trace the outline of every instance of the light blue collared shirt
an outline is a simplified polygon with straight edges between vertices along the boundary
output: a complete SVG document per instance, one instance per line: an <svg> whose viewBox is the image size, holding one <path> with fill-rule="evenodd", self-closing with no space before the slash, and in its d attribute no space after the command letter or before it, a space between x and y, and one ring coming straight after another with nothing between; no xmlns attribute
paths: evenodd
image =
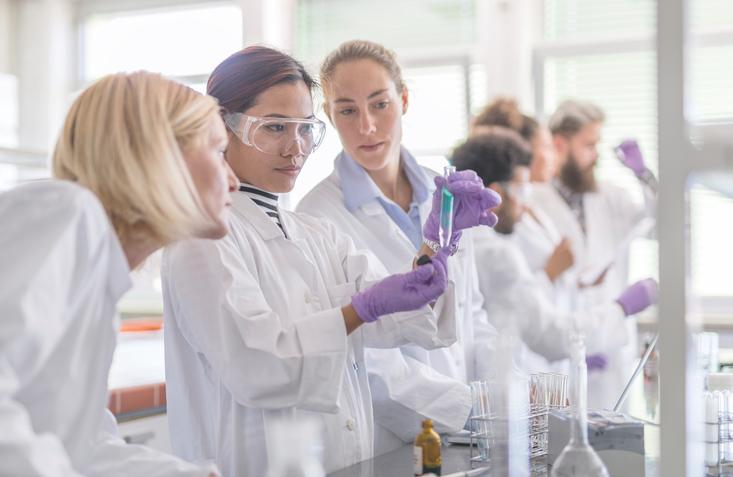
<svg viewBox="0 0 733 477"><path fill-rule="evenodd" d="M407 212L383 194L365 170L343 151L337 157L334 166L340 177L342 191L347 209L352 213L359 208L374 199L378 200L388 215L405 234L418 251L423 241L421 219L419 209L420 205L430 197L432 181L426 172L418 165L416 159L403 147L401 153L401 160L407 177L413 189L412 201Z"/></svg>

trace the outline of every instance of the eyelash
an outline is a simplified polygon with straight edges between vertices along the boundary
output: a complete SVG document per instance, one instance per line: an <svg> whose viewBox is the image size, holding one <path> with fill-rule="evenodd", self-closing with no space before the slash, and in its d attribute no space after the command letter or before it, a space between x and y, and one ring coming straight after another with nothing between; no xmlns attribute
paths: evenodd
<svg viewBox="0 0 733 477"><path fill-rule="evenodd" d="M390 102L386 100L382 101L380 101L374 104L373 106L377 109L381 110L385 109L389 106ZM340 111L339 110L339 114L346 116L353 114L354 110L353 108L348 108Z"/></svg>

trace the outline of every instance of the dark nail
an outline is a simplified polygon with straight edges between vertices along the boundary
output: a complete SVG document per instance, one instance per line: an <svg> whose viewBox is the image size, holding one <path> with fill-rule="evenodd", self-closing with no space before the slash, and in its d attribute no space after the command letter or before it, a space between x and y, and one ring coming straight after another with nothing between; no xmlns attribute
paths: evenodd
<svg viewBox="0 0 733 477"><path fill-rule="evenodd" d="M425 265L425 264L432 263L431 258L426 255L421 255L416 262L418 266Z"/></svg>

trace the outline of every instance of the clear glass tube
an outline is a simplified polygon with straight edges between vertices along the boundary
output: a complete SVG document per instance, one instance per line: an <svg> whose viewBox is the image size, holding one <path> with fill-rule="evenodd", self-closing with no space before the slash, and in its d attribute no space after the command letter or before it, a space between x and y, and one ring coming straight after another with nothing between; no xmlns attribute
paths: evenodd
<svg viewBox="0 0 733 477"><path fill-rule="evenodd" d="M553 465L551 475L553 477L608 477L608 471L600 458L588 442L587 415L587 371L585 346L581 335L576 334L572 337L571 346L571 376L573 416L571 420L571 434L569 442Z"/></svg>
<svg viewBox="0 0 733 477"><path fill-rule="evenodd" d="M441 202L439 226L439 236L441 248L449 245L451 240L453 225L453 202L454 198L452 193L444 186L441 192ZM443 177L447 180L449 175L455 172L456 168L453 166L445 166Z"/></svg>

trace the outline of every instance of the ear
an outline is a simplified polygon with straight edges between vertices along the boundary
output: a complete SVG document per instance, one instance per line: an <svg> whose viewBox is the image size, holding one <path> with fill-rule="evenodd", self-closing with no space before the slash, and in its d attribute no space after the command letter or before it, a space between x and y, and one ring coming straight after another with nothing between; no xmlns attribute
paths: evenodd
<svg viewBox="0 0 733 477"><path fill-rule="evenodd" d="M561 134L553 135L553 143L556 151L561 158L565 156L567 152L569 145L567 138Z"/></svg>
<svg viewBox="0 0 733 477"><path fill-rule="evenodd" d="M402 113L403 115L407 113L409 102L409 93L408 89L405 85L401 94L402 109Z"/></svg>

